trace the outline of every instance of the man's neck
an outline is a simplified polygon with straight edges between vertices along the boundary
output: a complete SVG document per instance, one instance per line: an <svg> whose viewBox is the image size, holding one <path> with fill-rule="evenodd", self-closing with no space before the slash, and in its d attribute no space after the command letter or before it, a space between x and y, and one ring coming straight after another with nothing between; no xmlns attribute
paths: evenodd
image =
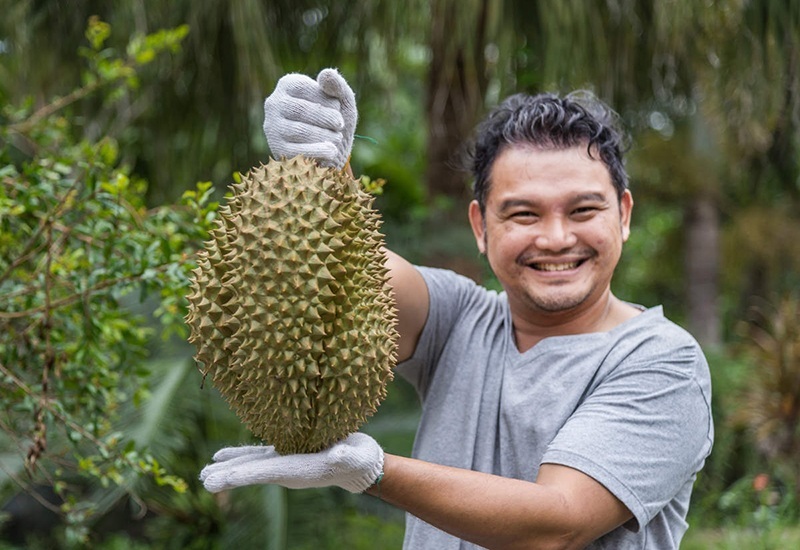
<svg viewBox="0 0 800 550"><path fill-rule="evenodd" d="M641 313L638 309L618 299L610 291L601 299L587 307L573 311L554 313L541 312L522 314L517 314L512 310L512 317L514 325L514 334L517 348L522 353L533 347L540 341L547 337L604 332L609 331L625 321Z"/></svg>

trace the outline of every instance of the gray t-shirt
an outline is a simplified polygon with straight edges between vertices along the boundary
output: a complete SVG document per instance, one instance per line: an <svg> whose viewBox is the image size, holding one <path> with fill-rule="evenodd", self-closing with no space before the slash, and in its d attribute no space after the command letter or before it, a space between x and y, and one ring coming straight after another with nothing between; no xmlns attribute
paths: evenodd
<svg viewBox="0 0 800 550"><path fill-rule="evenodd" d="M628 549L676 549L688 526L685 520L695 477L710 452L713 438L709 368L698 344L688 333L664 317L661 307L651 308L607 332L546 338L522 354L515 346L506 294L486 290L466 278L444 269L419 268L431 292L430 313L413 357L397 366L397 372L415 386L423 401L423 410L412 456L426 461L534 482L541 463L555 463L578 469L600 482L627 506L635 518L594 542L589 548ZM408 514L404 548L442 550L480 548L460 540Z"/></svg>

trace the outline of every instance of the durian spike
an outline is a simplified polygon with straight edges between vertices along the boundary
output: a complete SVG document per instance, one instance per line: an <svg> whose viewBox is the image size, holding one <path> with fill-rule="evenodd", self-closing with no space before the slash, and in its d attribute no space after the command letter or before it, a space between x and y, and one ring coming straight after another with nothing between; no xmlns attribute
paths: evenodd
<svg viewBox="0 0 800 550"><path fill-rule="evenodd" d="M351 179L356 179L353 173L350 163L350 157L348 157L348 159L343 169L344 173L348 175Z"/></svg>

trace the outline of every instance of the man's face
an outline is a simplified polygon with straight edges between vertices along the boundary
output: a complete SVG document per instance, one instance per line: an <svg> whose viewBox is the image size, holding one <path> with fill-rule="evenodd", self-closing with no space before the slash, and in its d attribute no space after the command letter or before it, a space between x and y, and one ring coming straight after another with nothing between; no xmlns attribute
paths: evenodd
<svg viewBox="0 0 800 550"><path fill-rule="evenodd" d="M513 312L538 315L572 314L589 307L610 294L610 281L621 254L622 246L629 236L630 218L633 202L627 190L619 201L608 171L602 162L589 157L584 146L561 150L542 150L525 146L515 146L502 151L495 160L491 173L491 185L486 201L486 211L483 217L476 201L470 205L470 220L480 251L486 255L493 270L508 295Z"/></svg>

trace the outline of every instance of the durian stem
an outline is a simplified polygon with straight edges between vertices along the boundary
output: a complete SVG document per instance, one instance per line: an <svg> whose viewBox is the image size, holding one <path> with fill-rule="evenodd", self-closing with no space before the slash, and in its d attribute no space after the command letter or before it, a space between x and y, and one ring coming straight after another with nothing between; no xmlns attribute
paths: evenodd
<svg viewBox="0 0 800 550"><path fill-rule="evenodd" d="M343 170L350 178L355 179L356 179L353 173L349 158L345 165L343 169Z"/></svg>

